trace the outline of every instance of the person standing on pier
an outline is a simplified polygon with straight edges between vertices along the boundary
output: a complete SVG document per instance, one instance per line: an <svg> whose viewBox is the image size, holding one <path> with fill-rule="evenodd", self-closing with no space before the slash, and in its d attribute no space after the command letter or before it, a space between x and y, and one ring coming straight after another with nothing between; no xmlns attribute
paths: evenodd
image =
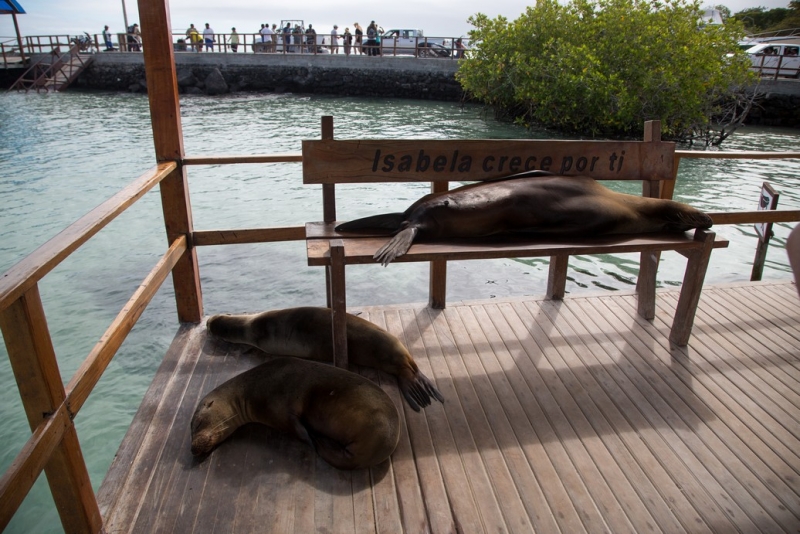
<svg viewBox="0 0 800 534"><path fill-rule="evenodd" d="M367 54L369 56L377 56L377 43L376 39L377 35L377 26L373 20L367 28L367 42L366 40Z"/></svg>
<svg viewBox="0 0 800 534"><path fill-rule="evenodd" d="M362 54L364 53L362 48L363 34L363 30L358 22L354 23L355 45L355 49L357 53Z"/></svg>
<svg viewBox="0 0 800 534"><path fill-rule="evenodd" d="M345 28L343 36L343 40L344 52L346 56L350 55L353 39L353 37L349 30L349 28Z"/></svg>
<svg viewBox="0 0 800 534"><path fill-rule="evenodd" d="M338 54L338 25L334 25L331 31L331 54Z"/></svg>
<svg viewBox="0 0 800 534"><path fill-rule="evenodd" d="M205 44L205 48L207 52L213 50L214 37L215 37L213 29L211 29L209 23L206 23L203 32L203 37Z"/></svg>
<svg viewBox="0 0 800 534"><path fill-rule="evenodd" d="M239 40L239 36L237 32L235 27L233 27L231 31L231 32L229 40L230 45L233 52L237 52L238 50Z"/></svg>
<svg viewBox="0 0 800 534"><path fill-rule="evenodd" d="M316 32L313 28L313 25L310 23L306 31L306 47L308 53L316 53Z"/></svg>
<svg viewBox="0 0 800 534"><path fill-rule="evenodd" d="M107 24L103 30L102 34L106 47L106 51L112 51L115 49L113 48L112 35Z"/></svg>

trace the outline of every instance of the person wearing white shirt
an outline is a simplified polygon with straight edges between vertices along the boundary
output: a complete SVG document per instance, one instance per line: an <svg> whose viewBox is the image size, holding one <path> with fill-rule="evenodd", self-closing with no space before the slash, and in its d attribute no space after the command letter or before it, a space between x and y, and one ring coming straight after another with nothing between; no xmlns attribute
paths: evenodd
<svg viewBox="0 0 800 534"><path fill-rule="evenodd" d="M331 31L331 54L338 54L338 25L334 25Z"/></svg>
<svg viewBox="0 0 800 534"><path fill-rule="evenodd" d="M214 31L210 27L209 23L205 23L205 28L202 33L205 44L206 51L213 51L214 35Z"/></svg>
<svg viewBox="0 0 800 534"><path fill-rule="evenodd" d="M266 24L262 32L262 37L265 43L267 43L267 52L274 51L273 45L274 39L274 34L275 34L274 30L270 28L269 24Z"/></svg>

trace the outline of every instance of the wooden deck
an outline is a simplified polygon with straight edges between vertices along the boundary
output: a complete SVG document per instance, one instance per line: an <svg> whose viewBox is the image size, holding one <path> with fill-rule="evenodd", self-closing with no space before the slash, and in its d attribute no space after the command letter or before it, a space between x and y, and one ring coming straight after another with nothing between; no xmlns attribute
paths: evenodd
<svg viewBox="0 0 800 534"><path fill-rule="evenodd" d="M393 377L359 370L380 383L402 410L402 439L390 461L368 471L340 472L328 466L305 445L257 425L244 426L201 463L189 453L189 420L200 398L218 384L262 360L258 353L205 337L204 326L181 329L153 383L101 489L99 499L108 532L438 532L798 532L800 528L800 303L794 283L766 283L704 288L689 347L670 350L667 337L678 292L659 292L656 318L651 324L637 316L634 295L575 296L561 302L527 299L456 304L443 311L413 306L353 309L405 341L423 372L434 380L447 400L416 414L402 402Z"/></svg>

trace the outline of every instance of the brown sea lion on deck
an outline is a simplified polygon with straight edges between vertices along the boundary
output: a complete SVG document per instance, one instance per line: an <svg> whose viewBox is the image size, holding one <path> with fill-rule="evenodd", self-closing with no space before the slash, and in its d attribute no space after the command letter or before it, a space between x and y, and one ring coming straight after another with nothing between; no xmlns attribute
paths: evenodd
<svg viewBox="0 0 800 534"><path fill-rule="evenodd" d="M520 234L590 236L636 233L681 232L694 228L710 228L712 219L703 212L682 203L614 192L591 178L558 176L536 171L502 179L471 184L448 191L426 195L412 204L405 212L372 216L337 225L338 232L381 232L393 235L389 242L376 252L374 259L385 265L406 253L415 240L480 237L498 234Z"/></svg>
<svg viewBox="0 0 800 534"><path fill-rule="evenodd" d="M206 395L195 410L191 423L191 453L196 456L208 454L238 428L247 423L256 422L293 435L312 446L325 461L339 469L358 469L373 466L387 459L397 446L400 433L400 418L394 403L380 387L362 376L325 364L292 358L276 358L247 371L227 381Z"/></svg>
<svg viewBox="0 0 800 534"><path fill-rule="evenodd" d="M333 362L333 349L331 333L331 309L316 307L299 307L253 314L229 315L215 315L207 320L207 329L213 335L230 342L248 344L270 354L289 356L325 362ZM431 403L431 397L444 402L442 395L433 384L419 369L409 352L397 338L371 322L347 313L347 333L348 359L350 363L383 371L396 376L401 392L410 406L417 411Z"/></svg>

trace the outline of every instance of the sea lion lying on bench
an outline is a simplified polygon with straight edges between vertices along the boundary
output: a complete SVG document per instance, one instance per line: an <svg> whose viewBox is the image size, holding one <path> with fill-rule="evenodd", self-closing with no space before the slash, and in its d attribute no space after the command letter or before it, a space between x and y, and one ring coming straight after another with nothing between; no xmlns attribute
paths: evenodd
<svg viewBox="0 0 800 534"><path fill-rule="evenodd" d="M191 422L191 452L196 456L208 454L243 424L256 422L293 435L312 446L325 461L339 469L358 469L373 466L387 459L397 446L400 433L400 418L394 403L380 387L364 377L330 365L293 358L277 358L247 371L225 382L204 397L196 409Z"/></svg>
<svg viewBox="0 0 800 534"><path fill-rule="evenodd" d="M213 335L230 342L248 344L270 354L296 357L325 362L333 362L331 309L318 307L299 307L253 314L227 315L215 315L207 320L207 329ZM346 314L348 358L350 363L380 370L396 376L401 392L412 409L416 411L431 404L431 397L444 402L442 395L433 384L419 369L409 352L397 338L371 322L351 314Z"/></svg>
<svg viewBox="0 0 800 534"><path fill-rule="evenodd" d="M683 232L693 228L710 228L713 222L708 215L690 206L670 200L649 198L615 192L605 187L592 178L556 176L537 171L503 179L470 184L445 192L428 194L415 202L404 212L372 216L337 225L338 232L379 232L394 235L373 257L384 266L406 253L416 239L427 240L480 237L498 234L530 234L564 236L594 236L618 234L667 232Z"/></svg>

